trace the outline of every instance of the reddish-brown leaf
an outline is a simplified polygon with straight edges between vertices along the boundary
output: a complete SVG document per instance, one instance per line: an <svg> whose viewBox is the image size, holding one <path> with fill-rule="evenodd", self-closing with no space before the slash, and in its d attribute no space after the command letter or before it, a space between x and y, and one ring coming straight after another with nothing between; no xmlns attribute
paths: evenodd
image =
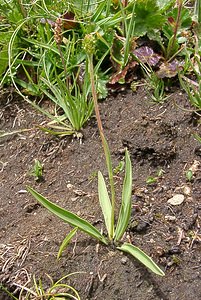
<svg viewBox="0 0 201 300"><path fill-rule="evenodd" d="M159 78L163 78L168 77L168 78L175 77L178 73L178 72L181 67L180 65L179 67L179 63L176 59L171 62L166 62L162 63L159 69L156 73Z"/></svg>
<svg viewBox="0 0 201 300"><path fill-rule="evenodd" d="M133 61L129 63L124 69L117 72L118 73L113 74L109 82L110 84L114 84L118 82L122 79L126 79L125 78L129 70L130 71L132 69L134 69L138 64L138 62L134 61Z"/></svg>
<svg viewBox="0 0 201 300"><path fill-rule="evenodd" d="M160 61L161 57L161 56L153 51L153 49L147 46L143 46L138 48L133 51L134 54L142 63L146 63L150 65L151 66L156 66L159 61Z"/></svg>

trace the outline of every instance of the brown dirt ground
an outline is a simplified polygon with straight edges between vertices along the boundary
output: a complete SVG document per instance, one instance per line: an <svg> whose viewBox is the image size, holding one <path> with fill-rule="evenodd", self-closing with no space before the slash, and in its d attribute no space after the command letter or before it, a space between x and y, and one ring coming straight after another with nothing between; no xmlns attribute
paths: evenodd
<svg viewBox="0 0 201 300"><path fill-rule="evenodd" d="M133 168L132 218L128 232L133 243L152 256L165 272L166 276L162 278L151 273L138 262L112 249L97 244L94 240L79 232L58 262L56 258L59 246L70 229L69 225L64 223L38 204L25 190L28 184L48 198L63 207L77 213L100 228L104 228L97 195L97 181L96 172L100 170L107 175L103 153L95 119L92 118L84 130L82 141L68 137L60 139L43 133L37 130L11 135L0 139L0 282L11 291L17 290L15 284L25 285L33 275L44 280L44 288L47 283L45 272L55 280L71 272L84 272L86 273L73 275L69 281L79 292L81 299L132 300L189 300L201 299L201 243L200 220L201 206L200 199L201 165L199 165L201 154L201 146L193 136L194 132L200 134L199 116L194 113L187 100L179 91L175 93L163 104L153 104L143 89L136 93L126 92L111 96L100 104L101 113L106 135L111 149L114 166L123 158L125 147L130 151ZM14 95L2 92L0 103L0 130L10 131L22 128L31 128L44 121L44 117L34 110L26 103ZM43 180L37 183L29 173L36 157L44 164L44 173ZM174 206L167 202L174 194L183 194L185 198L182 204ZM164 174L153 184L149 185L145 182L148 176L155 176L161 168ZM187 182L185 173L191 166L195 168L192 182ZM116 185L119 197L123 176L123 172L116 175ZM10 299L2 292L0 300Z"/></svg>

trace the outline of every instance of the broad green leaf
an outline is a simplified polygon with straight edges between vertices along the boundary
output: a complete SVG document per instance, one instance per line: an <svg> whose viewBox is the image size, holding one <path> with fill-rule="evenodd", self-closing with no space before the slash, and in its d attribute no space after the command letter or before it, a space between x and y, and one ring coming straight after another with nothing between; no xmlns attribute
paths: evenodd
<svg viewBox="0 0 201 300"><path fill-rule="evenodd" d="M123 187L122 196L122 201L117 225L115 233L115 241L119 241L126 230L127 227L130 219L131 211L131 203L132 183L132 168L130 159L128 151L126 151L125 158L126 161L125 166L125 175Z"/></svg>
<svg viewBox="0 0 201 300"><path fill-rule="evenodd" d="M71 230L69 234L66 236L61 245L58 252L57 259L59 259L61 257L62 253L69 243L74 236L77 231L78 227L74 227L76 228L73 228L73 230Z"/></svg>
<svg viewBox="0 0 201 300"><path fill-rule="evenodd" d="M137 2L136 0L135 12L136 16L135 21L135 33L134 31L135 36L142 36L151 31L156 30L154 29L159 29L165 24L166 18L166 17L162 15L156 0L138 0Z"/></svg>
<svg viewBox="0 0 201 300"><path fill-rule="evenodd" d="M130 254L140 261L143 264L153 272L158 275L160 276L164 276L165 274L152 259L151 257L150 257L146 254L140 249L137 247L133 245L128 243L124 243L121 247L117 247L119 250Z"/></svg>
<svg viewBox="0 0 201 300"><path fill-rule="evenodd" d="M100 204L103 214L105 221L106 227L109 235L110 235L111 229L111 219L112 209L110 200L105 182L105 181L101 172L99 170L98 175L98 186L99 200Z"/></svg>
<svg viewBox="0 0 201 300"><path fill-rule="evenodd" d="M109 235L110 239L112 239L114 235L114 219L115 201L115 194L114 181L112 164L110 151L109 148L107 141L103 133L101 131L100 133L101 137L105 155L108 172L110 184L111 192L111 216L110 221L111 219L110 231Z"/></svg>
<svg viewBox="0 0 201 300"><path fill-rule="evenodd" d="M96 228L87 221L72 213L64 209L53 203L47 199L30 187L27 187L27 189L37 201L45 207L51 212L55 215L57 216L64 221L75 227L77 227L82 231L97 239L107 245L107 241L104 237Z"/></svg>
<svg viewBox="0 0 201 300"><path fill-rule="evenodd" d="M8 56L7 45L4 45L1 50L0 53L0 76L2 76L4 72L5 72L8 65Z"/></svg>
<svg viewBox="0 0 201 300"><path fill-rule="evenodd" d="M0 32L0 75L1 77L6 70L8 66L8 44L12 34L12 32L11 32L5 31L7 32ZM18 52L17 48L16 50L15 48L15 52Z"/></svg>

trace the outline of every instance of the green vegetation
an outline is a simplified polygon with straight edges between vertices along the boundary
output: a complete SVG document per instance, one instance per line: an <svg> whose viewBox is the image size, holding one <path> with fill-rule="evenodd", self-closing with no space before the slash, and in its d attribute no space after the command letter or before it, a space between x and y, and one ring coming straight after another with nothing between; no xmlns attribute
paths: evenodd
<svg viewBox="0 0 201 300"><path fill-rule="evenodd" d="M39 160L35 159L34 162L34 164L30 173L30 175L34 177L37 182L39 180L42 179L43 173L43 166Z"/></svg>
<svg viewBox="0 0 201 300"><path fill-rule="evenodd" d="M97 96L94 78L93 57L95 50L95 41L93 35L86 35L83 44L85 50L87 54L89 72L91 83L91 87L97 122L107 165L111 193L111 198L110 198L104 178L100 170L98 173L98 188L99 200L105 222L105 224L108 234L107 238L91 224L86 220L79 217L79 216L68 211L51 202L33 189L28 186L28 190L35 198L38 201L51 212L74 227L74 228L64 240L59 250L58 256L59 258L63 250L78 229L93 237L107 246L111 242L119 250L128 253L137 259L153 272L160 276L164 276L164 272L157 266L151 258L140 249L130 243L122 243L121 241L130 221L131 213L132 176L132 169L130 157L128 151L126 151L125 158L125 174L122 192L122 197L117 224L115 224L115 215L116 201L114 179L111 157L108 144L105 137L100 116L98 105Z"/></svg>
<svg viewBox="0 0 201 300"><path fill-rule="evenodd" d="M135 78L142 80L150 95L150 100L160 103L168 99L171 94L171 89L175 84L183 89L195 111L199 111L201 107L201 64L200 60L201 50L201 1L167 0L132 0L128 1L102 0L51 1L47 0L36 1L0 0L0 87L5 87L13 85L22 98L48 118L47 124L38 127L45 132L62 137L66 135L80 136L80 132L95 111L98 126L107 166L110 191L109 193L102 173L98 171L98 194L107 232L106 236L86 220L73 213L62 208L48 200L32 188L28 187L28 191L45 207L64 221L73 226L72 231L67 235L59 249L58 258L78 230L83 231L105 245L113 245L116 249L128 253L136 258L157 275L163 276L164 272L158 267L150 257L137 247L124 241L124 235L128 227L131 215L132 169L129 151L125 151L125 166L123 161L113 170L109 147L103 130L98 107L98 100L106 98L110 86L114 90L121 85L129 85L135 88L139 84ZM125 174L119 213L115 215L116 209L115 174L124 170ZM70 294L56 294L52 296L51 292L61 284L59 279L48 292L48 299L66 298L79 299L77 292L72 288L66 285L75 295L71 297ZM43 168L40 161L36 160L31 174L37 181L42 178ZM41 282L35 283L36 292L32 293L35 297L46 297ZM48 99L53 107L52 111L45 109L43 105L43 99ZM147 178L147 184L157 182L161 174ZM192 181L192 174L186 173L187 181ZM14 134L3 132L0 136ZM195 138L200 142L200 136L196 135Z"/></svg>
<svg viewBox="0 0 201 300"><path fill-rule="evenodd" d="M146 180L147 185L148 184L151 184L156 183L159 179L160 178L163 176L164 172L161 168L157 173L156 176L148 176Z"/></svg>
<svg viewBox="0 0 201 300"><path fill-rule="evenodd" d="M195 78L191 79L182 74L183 73L179 74L180 83L182 87L186 92L191 103L197 110L201 110L201 66L200 57L198 53L198 52L194 54L193 61L191 58L188 50L186 50L186 62L191 70L193 70L193 73Z"/></svg>
<svg viewBox="0 0 201 300"><path fill-rule="evenodd" d="M147 86L152 93L151 97L154 101L159 102L166 100L166 86L170 87L173 83L172 78L177 77L180 71L180 83L187 93L192 104L199 108L200 89L198 85L200 72L197 68L200 52L200 1L195 1L194 7L186 1L167 0L163 1L158 0L116 1L90 1L85 0L69 1L33 1L35 2L14 0L8 1L0 0L0 9L1 24L0 31L0 73L1 87L12 83L20 95L49 118L50 122L40 129L61 136L77 133L85 124L93 112L93 106L86 54L81 44L86 35L92 34L96 42L96 49L93 60L98 98L105 98L107 94L107 83L113 86L130 82L129 73L134 72L141 67L146 76ZM45 96L55 105L54 113L48 111L38 104L38 99ZM183 71L183 62L189 60L189 71L186 77ZM197 78L194 84L191 79L194 73ZM33 101L33 96L39 97ZM187 87L183 82L188 83Z"/></svg>
<svg viewBox="0 0 201 300"><path fill-rule="evenodd" d="M46 274L50 282L50 287L45 289L44 289L42 281L40 280L37 282L34 276L33 278L33 282L34 284L33 288L28 288L24 286L17 285L20 289L20 293L17 299L17 297L16 297L4 287L1 284L0 289L9 295L11 299L18 300L38 300L36 299L53 300L61 299L65 300L69 299L80 300L80 298L78 292L70 285L64 282L65 280L74 275L78 274L78 272L76 273L72 273L62 277L58 281L54 282L52 278L48 275Z"/></svg>

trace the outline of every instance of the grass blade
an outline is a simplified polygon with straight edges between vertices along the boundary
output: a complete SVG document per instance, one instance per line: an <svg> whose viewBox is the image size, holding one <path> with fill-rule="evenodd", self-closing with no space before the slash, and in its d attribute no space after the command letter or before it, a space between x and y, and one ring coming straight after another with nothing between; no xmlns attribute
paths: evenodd
<svg viewBox="0 0 201 300"><path fill-rule="evenodd" d="M62 243L60 247L57 255L57 259L59 259L61 257L62 253L69 243L74 236L77 231L78 228L76 227L74 228L72 228L74 229L70 231L70 232L65 238Z"/></svg>
<svg viewBox="0 0 201 300"><path fill-rule="evenodd" d="M137 247L133 245L128 243L124 243L121 247L117 247L119 250L130 254L137 259L148 268L153 272L158 275L160 276L164 276L165 274L157 265L152 259L151 257L150 257L146 254L140 249Z"/></svg>
<svg viewBox="0 0 201 300"><path fill-rule="evenodd" d="M196 140L201 143L201 136L197 135L199 134L195 134L193 135Z"/></svg>
<svg viewBox="0 0 201 300"><path fill-rule="evenodd" d="M37 201L45 207L51 212L55 215L57 216L64 221L75 227L77 227L82 231L86 233L100 241L107 245L107 241L101 233L92 225L89 222L66 210L53 203L47 199L30 187L27 187L27 189Z"/></svg>
<svg viewBox="0 0 201 300"><path fill-rule="evenodd" d="M99 170L98 175L98 186L99 200L100 204L103 214L105 221L106 226L108 233L109 236L111 232L111 220L112 208L110 199L108 193L104 178L103 177L102 173Z"/></svg>
<svg viewBox="0 0 201 300"><path fill-rule="evenodd" d="M130 219L131 211L131 203L132 183L132 168L129 154L127 150L126 149L125 160L126 160L125 167L125 175L123 187L122 196L122 201L117 225L115 233L115 241L116 241L120 240L126 229L128 225Z"/></svg>

